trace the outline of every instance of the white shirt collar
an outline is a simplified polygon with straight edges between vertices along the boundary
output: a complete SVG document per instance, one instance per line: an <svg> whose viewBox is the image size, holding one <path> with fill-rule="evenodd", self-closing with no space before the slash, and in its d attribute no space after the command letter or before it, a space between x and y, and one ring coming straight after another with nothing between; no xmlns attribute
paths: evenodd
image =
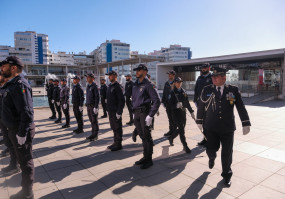
<svg viewBox="0 0 285 199"><path fill-rule="evenodd" d="M223 94L223 92L225 84L224 84L220 86L216 86L216 90L218 91L218 87L222 88L220 90L222 96Z"/></svg>

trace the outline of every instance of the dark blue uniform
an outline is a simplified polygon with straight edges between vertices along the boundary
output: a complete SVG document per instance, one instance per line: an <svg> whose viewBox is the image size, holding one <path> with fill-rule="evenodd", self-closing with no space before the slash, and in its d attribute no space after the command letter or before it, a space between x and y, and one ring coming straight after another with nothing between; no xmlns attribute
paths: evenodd
<svg viewBox="0 0 285 199"><path fill-rule="evenodd" d="M119 118L121 119L117 119L116 114L121 115L122 115L124 106L125 104L125 99L123 95L123 89L121 85L116 81L117 82L111 83L109 85L107 91L107 105L106 107L109 115L109 119L111 127L114 133L114 142L113 147L108 147L112 150L116 145L116 148L121 148L123 130L122 129L122 117Z"/></svg>
<svg viewBox="0 0 285 199"><path fill-rule="evenodd" d="M101 103L103 110L104 115L101 117L107 117L107 113L106 106L107 102L106 104L107 94L107 88L106 84L101 84L100 91Z"/></svg>
<svg viewBox="0 0 285 199"><path fill-rule="evenodd" d="M79 107L83 107L85 99L84 94L84 92L81 85L79 83L75 85L74 84L72 91L72 100L74 115L78 124L78 126L77 130L82 132L83 130L83 124L84 126L83 119L83 111L81 111L80 112Z"/></svg>
<svg viewBox="0 0 285 199"><path fill-rule="evenodd" d="M60 103L61 107L66 119L66 124L62 127L69 127L70 123L70 119L69 106L69 98L70 90L68 86L64 85L62 85L60 92ZM66 105L66 108L63 106Z"/></svg>
<svg viewBox="0 0 285 199"><path fill-rule="evenodd" d="M32 140L35 134L34 115L32 97L32 90L30 86L27 81L22 74L21 74L8 81L3 87L4 91L2 102L2 112L1 112L3 124L8 128L8 132L9 138L13 144L16 155L22 171L22 190L26 193L31 193L34 180L34 166L32 152ZM21 137L26 137L26 141L23 145L19 145L16 136L17 135Z"/></svg>
<svg viewBox="0 0 285 199"><path fill-rule="evenodd" d="M151 134L151 126L146 126L145 120L147 116L154 117L158 110L160 105L160 99L154 85L146 78L142 82L136 81L134 84L132 92L132 103L134 115L134 123L137 131L142 140L143 144L144 152L143 151L144 157L139 161L135 164L142 164L142 169L145 164L149 163L152 165L153 142Z"/></svg>
<svg viewBox="0 0 285 199"><path fill-rule="evenodd" d="M169 95L173 87L173 80L172 82L168 81L167 81L164 86L162 98L162 102L164 105L165 106L168 119L169 123L169 132L166 134L171 135L169 134L173 133L174 125L172 115L173 117L173 112L172 114L173 109L171 107L169 103Z"/></svg>
<svg viewBox="0 0 285 199"><path fill-rule="evenodd" d="M87 85L86 90L86 103L88 116L91 123L92 130L92 134L91 136L95 138L96 137L98 136L99 127L98 122L98 112L96 115L93 110L94 108L98 109L99 103L99 94L97 85L93 82L90 86L90 84Z"/></svg>
<svg viewBox="0 0 285 199"><path fill-rule="evenodd" d="M174 89L170 92L169 101L170 105L173 110L174 128L174 129L173 133L169 136L170 144L173 144L173 139L177 137L179 133L181 142L183 145L185 151L189 153L191 151L188 148L185 136L186 115L186 109L191 113L195 112L194 111L191 106L186 92L183 88L177 89L175 86ZM177 103L182 103L182 107L181 108L177 108Z"/></svg>
<svg viewBox="0 0 285 199"><path fill-rule="evenodd" d="M208 85L211 85L212 83L212 76L210 72L208 75L200 75L197 80L195 85L194 94L194 102L198 104L199 102L199 98L204 87Z"/></svg>
<svg viewBox="0 0 285 199"><path fill-rule="evenodd" d="M60 96L61 88L58 86L54 86L53 94L53 98L55 107L58 114L58 119L59 120L55 121L61 123L62 115L62 113L60 103Z"/></svg>
<svg viewBox="0 0 285 199"><path fill-rule="evenodd" d="M207 147L206 151L208 156L210 160L214 160L216 157L216 153L219 149L221 142L222 146L221 156L222 158L222 175L225 180L229 180L232 175L231 165L232 161L232 152L233 148L234 132L236 129L234 111L234 106L235 104L239 115L242 122L242 126L250 126L249 117L242 100L238 87L230 85L225 85L223 91L222 96L217 90L216 86L212 85L207 85L203 90L200 97L200 102L198 107L197 116L197 124L203 124L203 128L207 139Z"/></svg>
<svg viewBox="0 0 285 199"><path fill-rule="evenodd" d="M48 100L49 106L52 112L52 117L51 115L50 119L55 119L56 117L55 105L52 103L53 98L53 94L54 86L51 82L51 84L48 84L46 88Z"/></svg>
<svg viewBox="0 0 285 199"><path fill-rule="evenodd" d="M130 80L131 81L126 81L125 88L125 94L124 94L126 98L126 103L129 113L130 120L129 124L133 123L133 119L132 104L132 90L134 83Z"/></svg>

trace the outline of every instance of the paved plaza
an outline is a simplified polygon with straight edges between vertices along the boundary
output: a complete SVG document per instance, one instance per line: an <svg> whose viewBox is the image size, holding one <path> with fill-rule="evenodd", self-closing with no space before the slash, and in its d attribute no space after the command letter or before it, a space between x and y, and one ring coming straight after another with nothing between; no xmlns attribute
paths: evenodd
<svg viewBox="0 0 285 199"><path fill-rule="evenodd" d="M168 129L168 122L164 108L160 106L160 115L155 117L155 128L152 133L155 145L153 154L154 166L146 170L142 170L137 166L133 166L134 162L142 157L142 147L140 138L135 144L130 137L135 126L123 126L123 150L114 153L105 148L113 142L113 136L108 119L99 119L100 129L98 142L86 142L85 137L90 134L91 127L86 114L86 109L84 110L85 134L75 135L71 132L77 126L72 112L71 128L63 129L52 121L47 119L51 114L49 108L35 109L36 135L34 141L34 160L36 169L34 188L35 198L50 199L61 199L102 198L106 199L127 198L133 199L138 198L146 198L150 199L163 198L167 199L178 198L192 199L199 198L207 199L220 198L229 199L233 198L248 199L261 199L265 198L280 199L285 198L285 101L273 101L247 106L252 125L250 134L243 137L241 123L236 111L236 119L237 128L235 136L232 171L233 170L232 186L228 188L223 187L221 172L221 158L219 153L213 169L208 169L208 160L204 148L195 146L202 137L193 119L187 115L186 136L188 144L192 150L191 154L185 153L178 137L174 140L174 146L170 146L168 140L162 136ZM5 199L20 190L20 174L6 176L0 172L0 198ZM6 167L9 161L9 157L0 159L0 167ZM123 114L123 124L129 121L126 107ZM102 116L102 108L98 115ZM2 144L0 150L5 149Z"/></svg>

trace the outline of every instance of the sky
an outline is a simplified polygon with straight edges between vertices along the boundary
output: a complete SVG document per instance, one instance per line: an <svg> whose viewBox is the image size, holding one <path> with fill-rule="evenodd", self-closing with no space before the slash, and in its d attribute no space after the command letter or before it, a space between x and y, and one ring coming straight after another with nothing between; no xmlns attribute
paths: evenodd
<svg viewBox="0 0 285 199"><path fill-rule="evenodd" d="M0 37L0 45L14 46L14 31L33 31L49 35L49 47L52 52L62 51L79 53L85 51L89 53L106 40L117 39L130 44L132 51L138 51L143 54L174 44L179 44L186 47L190 47L194 58L214 56L274 49L285 48L285 0L47 0L0 0L0 22L1 26Z"/></svg>

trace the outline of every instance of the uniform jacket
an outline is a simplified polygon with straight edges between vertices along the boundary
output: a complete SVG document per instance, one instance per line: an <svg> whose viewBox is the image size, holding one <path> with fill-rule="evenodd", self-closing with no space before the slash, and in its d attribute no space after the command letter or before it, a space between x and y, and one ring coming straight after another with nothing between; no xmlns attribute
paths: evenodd
<svg viewBox="0 0 285 199"><path fill-rule="evenodd" d="M248 114L241 97L238 87L230 85L225 85L221 98L220 100L218 96L218 92L214 85L209 85L203 88L200 98L200 103L199 104L197 114L197 124L203 124L203 128L207 130L219 130L232 132L236 130L234 111L234 104L236 107L239 115L242 122L242 126L251 126Z"/></svg>
<svg viewBox="0 0 285 199"><path fill-rule="evenodd" d="M83 106L84 104L85 99L84 94L84 92L82 87L79 83L75 85L74 84L72 91L72 104L80 106Z"/></svg>
<svg viewBox="0 0 285 199"><path fill-rule="evenodd" d="M69 97L70 91L69 86L68 88L65 84L65 86L62 86L60 93L60 101L61 105L65 104L69 104Z"/></svg>
<svg viewBox="0 0 285 199"><path fill-rule="evenodd" d="M195 85L194 94L194 102L197 102L198 101L202 91L205 86L213 84L212 83L212 76L210 72L207 76L202 75L198 77L198 78Z"/></svg>
<svg viewBox="0 0 285 199"><path fill-rule="evenodd" d="M47 89L47 95L49 99L53 99L53 95L54 85L52 84L48 84Z"/></svg>
<svg viewBox="0 0 285 199"><path fill-rule="evenodd" d="M53 100L56 102L60 102L60 98L61 88L58 86L54 86L53 95Z"/></svg>
<svg viewBox="0 0 285 199"><path fill-rule="evenodd" d="M33 103L32 94L32 90L29 84L22 74L21 74L6 83L2 88L4 90L2 102L2 112L1 110L2 120L3 124L9 129L13 129L18 128L17 135L22 137L26 136L30 128L33 124L34 116Z"/></svg>
<svg viewBox="0 0 285 199"><path fill-rule="evenodd" d="M170 92L169 99L169 103L172 109L177 109L177 103L181 101L184 109L187 108L190 113L194 112L194 111L191 106L189 102L188 96L184 89L182 87L179 91L175 86L174 89Z"/></svg>
<svg viewBox="0 0 285 199"><path fill-rule="evenodd" d="M125 88L125 93L124 94L125 96L130 98L132 95L132 90L134 83L134 82L130 80L131 81L126 81Z"/></svg>
<svg viewBox="0 0 285 199"><path fill-rule="evenodd" d="M172 91L173 85L173 81L171 82L167 81L164 86L162 98L162 102L165 106L169 105L169 96L171 89Z"/></svg>
<svg viewBox="0 0 285 199"><path fill-rule="evenodd" d="M102 85L101 83L100 92L101 99L106 99L107 97L107 85L105 84Z"/></svg>
<svg viewBox="0 0 285 199"><path fill-rule="evenodd" d="M120 85L117 81L112 84L113 83L110 83L107 89L107 103L106 107L107 111L114 112L115 112L120 115L123 113L123 109L125 105L125 99L123 93L123 89L121 85Z"/></svg>
<svg viewBox="0 0 285 199"><path fill-rule="evenodd" d="M153 117L155 115L159 108L160 104L160 99L156 89L155 90L155 85L150 82L151 81L146 78L141 82L139 82L139 79L137 79L133 86L132 93L132 103L133 109L145 108L146 107L150 108L150 111L149 116Z"/></svg>
<svg viewBox="0 0 285 199"><path fill-rule="evenodd" d="M89 83L86 88L86 105L92 105L96 108L98 108L99 100L99 94L97 85L93 82L90 86Z"/></svg>

